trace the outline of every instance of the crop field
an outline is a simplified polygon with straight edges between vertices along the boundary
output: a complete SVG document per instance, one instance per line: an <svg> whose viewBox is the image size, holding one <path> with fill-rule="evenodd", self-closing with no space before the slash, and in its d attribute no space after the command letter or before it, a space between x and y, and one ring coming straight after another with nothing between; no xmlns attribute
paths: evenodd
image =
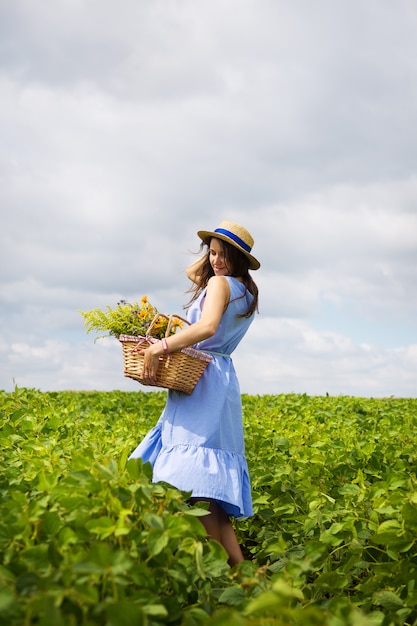
<svg viewBox="0 0 417 626"><path fill-rule="evenodd" d="M393 398L315 397L304 395L243 396L246 447L252 485L255 515L234 524L245 554L245 562L230 570L223 547L206 537L199 517L207 512L201 507L187 507L187 494L165 484L151 482L151 467L127 456L157 420L165 403L165 392L43 392L18 387L12 393L0 392L0 624L15 626L154 626L162 624L192 626L264 626L268 625L337 626L417 625L417 400Z"/></svg>

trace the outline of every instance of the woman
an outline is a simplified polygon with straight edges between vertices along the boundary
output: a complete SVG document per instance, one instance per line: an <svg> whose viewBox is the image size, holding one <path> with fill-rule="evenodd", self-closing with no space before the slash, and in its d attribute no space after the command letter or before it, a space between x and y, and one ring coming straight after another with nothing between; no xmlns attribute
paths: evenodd
<svg viewBox="0 0 417 626"><path fill-rule="evenodd" d="M153 464L153 482L164 481L182 490L192 492L191 502L208 501L210 514L201 519L210 537L220 542L229 554L229 562L232 567L244 559L229 517L246 517L253 514L248 471L244 448L241 397L239 385L230 355L242 339L254 317L258 302L258 289L248 271L259 269L260 264L251 253L253 239L247 230L234 222L224 221L213 231L199 231L198 235L202 241L201 248L208 247L204 256L187 270L187 275L194 283L187 316L191 324L176 334L153 344L144 351L144 376L151 382L155 382L160 356L165 352L174 352L190 345L213 356L191 395L169 390L166 406L157 424L132 454L130 458L140 458Z"/></svg>

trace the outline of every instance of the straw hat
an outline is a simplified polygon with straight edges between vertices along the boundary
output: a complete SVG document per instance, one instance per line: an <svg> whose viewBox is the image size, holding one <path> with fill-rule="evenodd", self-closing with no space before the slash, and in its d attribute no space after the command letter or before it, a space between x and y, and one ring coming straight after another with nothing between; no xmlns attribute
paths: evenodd
<svg viewBox="0 0 417 626"><path fill-rule="evenodd" d="M256 271L260 266L259 261L252 255L250 253L254 244L253 238L247 230L242 226L234 222L228 221L222 221L218 227L213 231L198 231L198 236L204 241L213 237L224 241L232 245L242 252L249 259L249 268Z"/></svg>

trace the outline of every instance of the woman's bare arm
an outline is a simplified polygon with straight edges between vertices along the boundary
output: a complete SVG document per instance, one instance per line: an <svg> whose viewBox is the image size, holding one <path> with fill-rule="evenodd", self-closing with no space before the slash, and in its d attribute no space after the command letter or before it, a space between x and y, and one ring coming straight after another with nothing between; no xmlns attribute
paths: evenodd
<svg viewBox="0 0 417 626"><path fill-rule="evenodd" d="M195 323L188 326L179 332L166 339L169 352L174 352L202 341L214 335L217 329L223 314L228 304L230 296L230 288L227 280L221 276L213 276L208 282L201 319ZM143 351L144 357L144 376L151 380L156 377L156 373L159 361L159 356L163 354L164 350L161 342L157 342Z"/></svg>

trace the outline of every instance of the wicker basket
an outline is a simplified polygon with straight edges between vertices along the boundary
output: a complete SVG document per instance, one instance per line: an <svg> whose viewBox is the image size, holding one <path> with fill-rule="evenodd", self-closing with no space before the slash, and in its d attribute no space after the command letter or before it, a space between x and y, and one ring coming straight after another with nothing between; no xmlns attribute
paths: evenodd
<svg viewBox="0 0 417 626"><path fill-rule="evenodd" d="M160 355L156 381L152 383L143 379L143 367L144 355L138 352L137 348L145 349L159 340L150 335L154 322L162 314L158 314L154 319L148 329L145 337L139 336L120 335L119 340L122 344L124 363L124 376L131 378L142 384L180 391L190 395L207 365L213 359L209 354L193 348L187 347L167 355ZM167 329L165 337L169 336L173 317L178 318L188 323L188 321L176 315L169 318Z"/></svg>

